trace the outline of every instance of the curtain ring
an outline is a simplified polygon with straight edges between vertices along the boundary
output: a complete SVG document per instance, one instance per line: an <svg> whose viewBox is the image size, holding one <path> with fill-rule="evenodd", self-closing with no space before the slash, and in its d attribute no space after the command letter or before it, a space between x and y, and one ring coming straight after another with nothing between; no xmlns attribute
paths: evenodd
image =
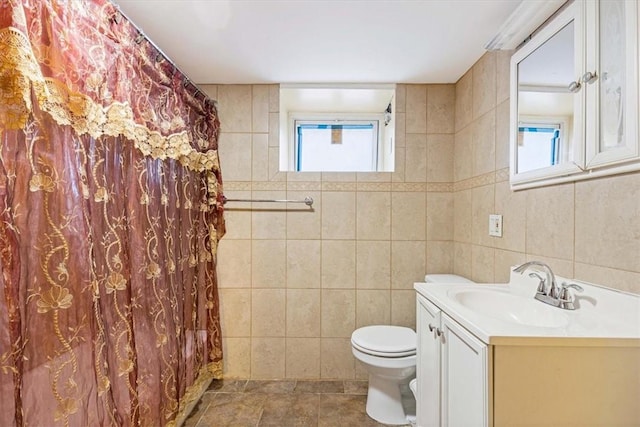
<svg viewBox="0 0 640 427"><path fill-rule="evenodd" d="M122 19L122 15L118 12L117 11L112 15L111 20L112 22L118 25L119 25Z"/></svg>
<svg viewBox="0 0 640 427"><path fill-rule="evenodd" d="M142 33L138 33L137 37L134 40L136 44L140 44L144 39L144 35Z"/></svg>
<svg viewBox="0 0 640 427"><path fill-rule="evenodd" d="M156 63L157 62L159 62L164 59L163 58L162 54L158 53L155 58Z"/></svg>

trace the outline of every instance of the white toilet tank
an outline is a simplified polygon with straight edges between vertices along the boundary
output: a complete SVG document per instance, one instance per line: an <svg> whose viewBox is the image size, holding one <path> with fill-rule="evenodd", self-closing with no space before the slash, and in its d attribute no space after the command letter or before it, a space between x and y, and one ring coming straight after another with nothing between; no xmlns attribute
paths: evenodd
<svg viewBox="0 0 640 427"><path fill-rule="evenodd" d="M429 274L425 276L425 282L428 283L476 283L466 278L458 275L450 274Z"/></svg>

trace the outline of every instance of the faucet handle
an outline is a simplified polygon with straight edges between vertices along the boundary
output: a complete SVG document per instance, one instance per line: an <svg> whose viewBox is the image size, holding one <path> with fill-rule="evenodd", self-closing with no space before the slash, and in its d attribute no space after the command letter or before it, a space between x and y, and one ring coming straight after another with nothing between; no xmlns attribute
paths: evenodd
<svg viewBox="0 0 640 427"><path fill-rule="evenodd" d="M563 282L561 285L560 293L558 298L560 302L562 308L569 309L575 309L574 304L574 297L569 289L574 289L578 292L582 292L585 290L581 286L573 283L569 283Z"/></svg>
<svg viewBox="0 0 640 427"><path fill-rule="evenodd" d="M538 274L534 272L533 272L529 274L529 277L533 278L537 278L539 281L537 292L539 294L545 294L546 292L546 288L545 290L546 284L546 280L543 278Z"/></svg>

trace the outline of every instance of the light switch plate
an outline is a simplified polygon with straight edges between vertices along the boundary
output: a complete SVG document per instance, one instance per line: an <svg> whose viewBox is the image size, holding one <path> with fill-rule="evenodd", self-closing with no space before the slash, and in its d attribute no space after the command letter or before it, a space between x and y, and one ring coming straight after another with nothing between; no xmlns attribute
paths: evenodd
<svg viewBox="0 0 640 427"><path fill-rule="evenodd" d="M492 236L498 237L502 237L502 215L494 214L490 214L489 217L489 235Z"/></svg>

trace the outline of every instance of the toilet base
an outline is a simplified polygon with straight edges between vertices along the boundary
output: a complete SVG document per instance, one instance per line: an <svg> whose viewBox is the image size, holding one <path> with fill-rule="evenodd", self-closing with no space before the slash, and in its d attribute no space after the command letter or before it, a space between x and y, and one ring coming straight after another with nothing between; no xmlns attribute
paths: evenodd
<svg viewBox="0 0 640 427"><path fill-rule="evenodd" d="M408 383L411 378L404 382L399 383L392 381L386 380L378 376L370 375L366 407L366 411L369 416L380 423L394 425L403 425L409 423L406 415L415 415L415 409L413 414L407 414L403 405L403 400L413 400L408 387ZM409 406L415 408L415 401L409 402Z"/></svg>

